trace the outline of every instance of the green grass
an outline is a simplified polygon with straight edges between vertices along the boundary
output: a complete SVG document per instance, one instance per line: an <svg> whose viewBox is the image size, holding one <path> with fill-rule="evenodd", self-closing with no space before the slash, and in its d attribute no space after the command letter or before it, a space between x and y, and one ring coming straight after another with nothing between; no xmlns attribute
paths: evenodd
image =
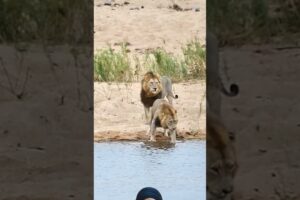
<svg viewBox="0 0 300 200"><path fill-rule="evenodd" d="M178 81L186 79L188 73L187 68L187 67L184 61L168 53L163 49L157 49L150 52L147 56L146 61L147 69L157 73L161 75L171 77L174 81Z"/></svg>
<svg viewBox="0 0 300 200"><path fill-rule="evenodd" d="M132 81L133 77L133 71L130 66L130 62L129 58L127 54L127 49L126 45L123 45L121 50L120 52L116 52L111 48L105 49L100 51L95 54L94 59L94 77L96 81L113 82L111 81L120 82L128 82Z"/></svg>
<svg viewBox="0 0 300 200"><path fill-rule="evenodd" d="M129 58L127 46L123 44L121 51L115 51L109 47L100 51L95 54L94 59L95 81L112 82L131 82L138 79L138 75L141 75L143 70L155 72L163 76L167 76L176 82L194 79L205 79L205 49L202 44L196 39L189 42L189 43L182 47L182 55L174 55L161 48L155 49L145 54L144 57L140 58L133 54L134 60Z"/></svg>
<svg viewBox="0 0 300 200"><path fill-rule="evenodd" d="M30 1L8 0L0 0L0 43L31 42L47 42L53 44L66 44L74 42L81 43L91 42L91 34L88 30L93 30L93 9L92 4L79 0L59 0L55 1L51 0L34 0ZM78 27L81 28L86 27L83 31L73 34L73 33ZM88 25L90 29L87 29Z"/></svg>
<svg viewBox="0 0 300 200"><path fill-rule="evenodd" d="M300 13L299 15L300 3L297 1L292 1L296 4L292 9L288 2L289 1L277 1L257 0L245 1L233 0L227 1L211 0L207 2L207 29L216 34L220 42L220 45L231 44L235 45L236 44L250 43L254 41L264 42L268 43L270 39L278 37L286 38L290 38L296 33L300 31ZM278 8L273 11L274 6ZM297 40L298 36L293 39Z"/></svg>
<svg viewBox="0 0 300 200"><path fill-rule="evenodd" d="M184 60L186 65L187 65L191 72L190 74L192 77L193 78L198 79L196 78L205 79L206 75L206 52L204 47L200 43L197 39L190 41L184 48L183 46L182 50L184 55Z"/></svg>

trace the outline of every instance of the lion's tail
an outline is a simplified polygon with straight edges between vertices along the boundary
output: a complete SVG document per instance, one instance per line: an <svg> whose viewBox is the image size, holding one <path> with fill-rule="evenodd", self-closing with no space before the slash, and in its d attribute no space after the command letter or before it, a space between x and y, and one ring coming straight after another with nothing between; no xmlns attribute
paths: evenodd
<svg viewBox="0 0 300 200"><path fill-rule="evenodd" d="M176 94L175 95L172 91L172 96L174 99L178 99L179 96Z"/></svg>

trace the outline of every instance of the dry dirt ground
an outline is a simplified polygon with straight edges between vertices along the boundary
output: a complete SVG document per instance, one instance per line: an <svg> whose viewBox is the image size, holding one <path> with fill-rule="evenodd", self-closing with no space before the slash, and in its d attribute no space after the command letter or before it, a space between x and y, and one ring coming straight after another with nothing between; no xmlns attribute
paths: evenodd
<svg viewBox="0 0 300 200"><path fill-rule="evenodd" d="M224 59L226 59L228 68L227 73L231 79L238 83L240 87L240 94L237 98L223 98L223 114L226 125L236 133L236 146L239 165L239 169L235 181L236 199L243 200L255 199L257 200L272 199L276 200L285 199L299 199L299 184L296 183L300 178L300 166L299 157L300 147L299 143L300 139L299 130L300 125L299 121L300 103L298 96L294 92L300 90L299 77L300 73L299 69L300 55L299 49L278 50L273 46L247 46L238 49L224 48L221 54ZM257 180L263 180L258 183Z"/></svg>
<svg viewBox="0 0 300 200"><path fill-rule="evenodd" d="M90 88L91 80L86 79L87 75L89 65L84 61L91 61L81 54L80 65L77 70L69 66L74 66L74 59L68 47L55 47L55 51L49 54L57 66L51 65L42 47L38 46L31 47L22 54L16 52L14 47L1 45L0 50L0 122L0 163L1 167L0 180L0 199L12 200L17 199L39 199L50 200L68 199L72 195L76 199L87 199L92 193L93 183L90 178L93 174L91 166L93 159L91 153L94 145L91 141L92 123L92 110L88 110L92 105L92 98ZM82 96L78 97L79 91ZM64 95L64 101L61 100Z"/></svg>
<svg viewBox="0 0 300 200"><path fill-rule="evenodd" d="M132 53L143 54L148 49L160 47L164 47L168 52L177 53L181 52L181 46L185 44L196 37L202 42L205 43L206 21L206 5L205 0L176 0L176 3L183 9L187 9L187 11L177 11L168 7L172 4L172 0L168 1L154 0L150 1L142 0L128 0L128 4L124 5L125 0L124 1L116 0L111 2L112 6L104 6L105 2L110 2L107 0L95 0L94 7L94 48L95 50L107 47L110 45L114 48L116 43L127 42L131 45L128 46ZM199 13L195 11L199 9Z"/></svg>
<svg viewBox="0 0 300 200"><path fill-rule="evenodd" d="M204 45L205 37L205 1L188 0L186 1L180 0L175 2L183 11L179 11L168 7L173 5L172 1L161 1L157 0L149 1L139 1L135 0L129 1L115 1L95 0L94 9L95 16L94 17L94 46L95 52L100 49L106 48L110 45L113 49L118 49L120 43L125 42L129 44L130 55L134 55L139 56L144 55L147 50L161 47L174 54L180 54L182 46L193 39L198 38ZM140 83L136 82L127 87L125 84L115 84L109 85L105 83L94 83L95 114L94 123L95 141L110 140L143 140L147 139L145 133L150 127L144 124L144 111L143 106L140 102ZM178 139L183 138L205 138L205 97L202 107L202 115L200 116L200 102L205 92L205 83L199 81L195 82L181 83L175 84L174 87L180 98L175 101L175 108L178 109L179 116L178 133L179 131ZM104 5L108 3L112 5Z"/></svg>

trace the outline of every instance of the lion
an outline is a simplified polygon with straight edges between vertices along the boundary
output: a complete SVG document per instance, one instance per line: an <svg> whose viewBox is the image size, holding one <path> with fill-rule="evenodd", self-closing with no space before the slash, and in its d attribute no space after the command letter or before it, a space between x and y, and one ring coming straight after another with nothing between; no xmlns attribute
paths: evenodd
<svg viewBox="0 0 300 200"><path fill-rule="evenodd" d="M218 41L214 34L213 34L209 32L207 34L207 102L209 106L210 111L215 113L215 114L220 116L221 108L221 94L225 95L227 97L234 97L238 95L239 93L239 86L235 83L230 84L229 89L229 91L227 90L222 81L220 76L219 61L219 54Z"/></svg>
<svg viewBox="0 0 300 200"><path fill-rule="evenodd" d="M151 112L151 120L149 133L150 135L150 141L156 141L155 138L155 132L157 127L162 127L164 130L164 135L168 137L169 136L168 131L170 132L171 142L172 143L176 143L176 130L178 121L176 109L167 101L163 99L157 99L154 103Z"/></svg>
<svg viewBox="0 0 300 200"><path fill-rule="evenodd" d="M154 101L157 99L163 99L166 97L171 105L173 105L173 99L177 99L179 95L174 95L173 91L172 90L172 84L171 79L165 76L160 77L158 74L154 74L153 72L149 71L144 76L141 82L141 94L140 92L141 101L144 106L146 120L146 124L148 124L150 119L149 115L150 113L150 109L153 105Z"/></svg>
<svg viewBox="0 0 300 200"><path fill-rule="evenodd" d="M207 157L207 200L229 200L233 199L233 181L238 167L235 149L234 146L234 137L231 132L228 131L224 125L217 116L211 113L207 113L207 141L206 145Z"/></svg>

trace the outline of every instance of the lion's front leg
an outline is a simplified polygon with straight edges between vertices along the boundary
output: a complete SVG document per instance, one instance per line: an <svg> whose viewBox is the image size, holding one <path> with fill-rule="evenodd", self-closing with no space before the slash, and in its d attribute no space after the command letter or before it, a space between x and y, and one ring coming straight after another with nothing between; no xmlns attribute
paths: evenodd
<svg viewBox="0 0 300 200"><path fill-rule="evenodd" d="M175 144L176 142L176 130L173 130L173 132L172 130L170 134L171 138L171 143Z"/></svg>
<svg viewBox="0 0 300 200"><path fill-rule="evenodd" d="M168 137L168 129L164 129L164 136Z"/></svg>
<svg viewBox="0 0 300 200"><path fill-rule="evenodd" d="M153 119L150 126L150 132L149 130L150 136L150 141L156 141L155 136L156 127L155 123L155 119Z"/></svg>
<svg viewBox="0 0 300 200"><path fill-rule="evenodd" d="M144 107L145 115L145 124L148 124L146 125L150 124L150 108L148 107Z"/></svg>

